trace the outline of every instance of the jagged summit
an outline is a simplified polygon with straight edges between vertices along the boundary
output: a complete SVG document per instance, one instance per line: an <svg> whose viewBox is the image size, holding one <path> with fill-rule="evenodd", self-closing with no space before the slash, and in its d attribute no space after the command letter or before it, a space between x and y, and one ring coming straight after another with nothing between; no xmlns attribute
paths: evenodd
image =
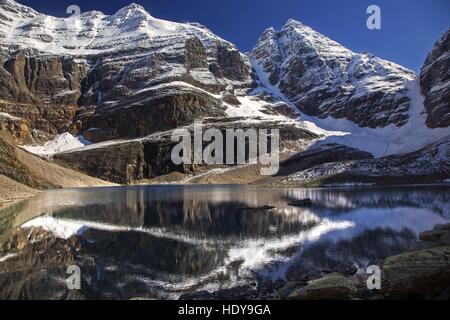
<svg viewBox="0 0 450 320"><path fill-rule="evenodd" d="M6 51L14 51L21 48L33 49L42 52L54 54L79 55L90 55L108 51L122 51L137 47L148 47L152 39L163 38L196 37L200 39L207 45L217 41L225 42L207 29L196 25L173 22L155 18L142 6L134 3L122 8L112 15L106 15L98 11L82 13L80 17L73 17L59 18L39 13L30 8L19 4L11 0L3 0L0 4L0 34L3 38L0 48Z"/></svg>
<svg viewBox="0 0 450 320"><path fill-rule="evenodd" d="M143 6L133 3L129 5L120 9L113 15L111 17L112 20L117 19L123 19L125 20L130 19L134 19L138 17L143 18L152 18L150 14Z"/></svg>
<svg viewBox="0 0 450 320"><path fill-rule="evenodd" d="M364 127L382 127L392 124L402 126L408 121L409 99L407 95L407 83L415 79L415 73L402 67L369 54L361 54L355 53L302 23L290 18L281 31L268 30L262 35L255 48L250 55L260 73L260 79L266 80L265 86L274 87L291 101L303 112L312 116L342 118L348 119Z"/></svg>
<svg viewBox="0 0 450 320"><path fill-rule="evenodd" d="M133 4L119 10L114 15L104 15L96 10L67 18L58 18L40 14L31 16L9 8L9 4L0 6L0 31L3 39L0 43L0 66L0 110L7 110L13 114L31 115L35 111L39 116L29 120L30 127L45 136L69 131L89 135L91 140L98 141L125 137L133 138L182 125L190 124L193 119L209 116L224 116L227 108L222 99L222 95L227 95L230 103L239 104L234 94L234 88L244 91L252 83L251 66L246 56L240 53L235 46L217 36L202 26L194 24L172 22L152 17L142 6ZM34 106L25 105L15 106L17 101ZM60 110L64 110L64 114L57 114Z"/></svg>
<svg viewBox="0 0 450 320"><path fill-rule="evenodd" d="M301 21L290 18L290 19L287 20L282 29L285 29L291 27L297 27L306 26Z"/></svg>
<svg viewBox="0 0 450 320"><path fill-rule="evenodd" d="M18 16L22 16L30 18L36 17L39 13L33 9L29 7L23 5L13 0L0 0L0 8L4 10L10 14L11 15ZM10 17L4 15L0 15L0 21L5 18L9 18Z"/></svg>
<svg viewBox="0 0 450 320"><path fill-rule="evenodd" d="M134 11L143 11L147 13L149 12L141 5L134 3L132 3L118 10L118 12L125 11L131 12Z"/></svg>

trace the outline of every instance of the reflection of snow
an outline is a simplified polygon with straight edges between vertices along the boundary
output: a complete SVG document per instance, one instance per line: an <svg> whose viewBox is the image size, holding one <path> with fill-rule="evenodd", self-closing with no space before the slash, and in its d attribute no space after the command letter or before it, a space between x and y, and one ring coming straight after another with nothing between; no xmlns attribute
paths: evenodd
<svg viewBox="0 0 450 320"><path fill-rule="evenodd" d="M5 261L14 257L18 255L14 253L10 253L12 254L7 254L3 256L0 257L0 262L5 262Z"/></svg>
<svg viewBox="0 0 450 320"><path fill-rule="evenodd" d="M148 234L160 238L170 239L195 245L208 245L209 241L169 232L161 228L136 228L125 226L79 220L66 219L53 217L53 216L46 215L44 216L38 217L27 222L20 227L25 228L41 228L49 232L50 232L58 238L63 239L67 239L73 236L80 236L89 229L92 229L111 232L138 232Z"/></svg>
<svg viewBox="0 0 450 320"><path fill-rule="evenodd" d="M42 216L29 221L22 225L22 228L41 228L54 234L58 238L67 239L75 235L81 235L85 229L83 225L76 222L68 221L66 220L56 219L50 216Z"/></svg>
<svg viewBox="0 0 450 320"><path fill-rule="evenodd" d="M356 228L348 229L342 232L333 232L320 240L329 240L336 241L344 239L351 239L359 235L365 230L386 229L399 232L404 229L410 230L417 234L430 229L439 224L447 223L449 220L427 209L407 207L399 207L395 208L363 208L354 210L338 216L339 220L342 220L353 222Z"/></svg>
<svg viewBox="0 0 450 320"><path fill-rule="evenodd" d="M251 268L260 267L280 258L273 254L273 251L287 249L300 244L306 246L319 241L331 241L336 242L340 240L350 240L360 235L366 230L387 229L398 232L407 229L413 231L416 235L426 230L432 229L435 225L447 223L448 220L426 209L405 207L403 208L389 208L377 209L365 208L353 210L348 213L334 217L330 216L321 220L318 225L310 229L291 236L283 237L274 241L267 241L245 242L239 247L230 249L229 253L230 261L241 259L245 259L244 266Z"/></svg>
<svg viewBox="0 0 450 320"><path fill-rule="evenodd" d="M21 118L16 117L4 112L0 112L0 118L3 118L8 120L17 121L21 120Z"/></svg>
<svg viewBox="0 0 450 320"><path fill-rule="evenodd" d="M283 237L280 239L271 240L267 241L263 240L255 241L245 241L240 246L230 249L228 253L229 258L229 262L240 259L245 259L243 266L252 269L259 267L281 258L274 254L273 252L279 250L287 249L306 242L312 242L316 241L329 232L343 230L355 227L354 223L347 221L338 221L334 222L327 219L324 219L316 226L306 231L303 231L296 235L291 235Z"/></svg>
<svg viewBox="0 0 450 320"><path fill-rule="evenodd" d="M264 270L260 271L261 275L272 279L283 278L286 272L292 264L301 259L304 251L308 249L313 249L317 245L319 251L315 253L317 257L321 254L327 257L328 253L327 249L332 244L337 244L341 241L352 241L361 236L367 231L389 231L400 235L404 231L411 231L417 235L422 232L431 229L435 226L441 224L448 223L449 220L437 214L430 210L417 208L405 207L397 208L366 208L356 209L344 214L338 215L334 215L330 214L324 221L328 221L332 224L343 222L350 224L352 228L341 228L331 229L327 232L320 233L315 237L312 229L313 235L300 241L302 245L294 256L283 259L286 263L279 265L274 269ZM370 260L370 253L366 256L357 252L352 252L351 256L347 256L345 252L341 252L341 258L343 263L349 263L354 264L358 267L367 264ZM379 239L388 250L390 238L385 238L381 232ZM373 243L367 243L369 249ZM304 263L311 262L305 258ZM321 252L324 249L323 244L325 245L325 252Z"/></svg>
<svg viewBox="0 0 450 320"><path fill-rule="evenodd" d="M225 264L208 273L187 278L174 274L166 275L176 280L165 282L161 278L151 279L143 277L138 279L153 287L163 288L163 297L173 290L177 291L202 282L201 289L217 290L220 285L224 287L233 286L253 276L255 271L263 275L274 277L282 276L294 258L301 258L303 249L313 249L315 245L328 249L343 240L352 242L362 237L366 231L375 231L370 239L383 245L391 238L382 236L384 231L397 235L405 231L416 234L449 221L444 214L448 209L445 190L439 189L403 188L349 189L336 190L324 189L274 189L219 186L179 186L169 187L153 186L148 187L106 188L91 190L63 190L44 193L38 202L31 202L35 212L48 212L54 215L41 216L22 224L23 228L40 227L63 239L82 234L88 229L110 232L135 232L144 233L159 239L167 239L199 246L204 250L224 250L227 254ZM184 228L183 224L169 225L163 224L150 228L139 227L141 220L135 221L131 218L152 202L168 203L183 202L183 208L159 206L158 214L164 216L187 210L193 220L209 221L205 228L221 221L222 215L213 215L209 204L215 204L219 209L232 203L244 204L252 208L270 204L277 207L261 215L270 214L275 220L258 218L258 222L268 223L267 229L273 231L266 236L241 234L237 237L218 237L213 233L204 233L200 222L197 229ZM58 217L59 210L74 207L74 211L86 212L84 206L94 204L108 208L108 216L95 216L101 220L93 222L94 217L84 215L76 220ZM239 272L240 280L234 279L225 283L218 283L217 276L220 272L227 272L226 264L243 259ZM286 205L289 200L311 198L315 206L306 209ZM344 262L350 259L356 263L366 260L364 243L364 248L350 256L341 257ZM117 214L130 215L130 219L113 219ZM295 226L297 231L287 228L288 232L283 234L279 232L289 225ZM267 270L267 265L273 265L275 269ZM59 205L57 198L65 205ZM371 248L371 241L366 247Z"/></svg>

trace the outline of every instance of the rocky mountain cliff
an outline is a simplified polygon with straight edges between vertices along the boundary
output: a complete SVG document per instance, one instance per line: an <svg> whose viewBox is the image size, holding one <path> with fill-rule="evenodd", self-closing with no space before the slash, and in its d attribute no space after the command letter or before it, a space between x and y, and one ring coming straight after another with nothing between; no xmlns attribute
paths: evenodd
<svg viewBox="0 0 450 320"><path fill-rule="evenodd" d="M247 58L228 42L217 37L204 27L196 24L180 24L155 19L140 6L133 4L120 10L114 16L106 16L98 12L88 12L77 18L60 19L43 15L9 0L1 1L0 18L0 32L6 36L1 46L3 56L0 69L1 97L0 110L29 120L31 128L48 135L69 131L75 134L84 133L95 141L144 136L154 132L191 123L196 118L207 116L224 116L223 101L236 101L233 95L235 89L249 85L251 67Z"/></svg>
<svg viewBox="0 0 450 320"><path fill-rule="evenodd" d="M449 59L448 31L436 45L426 61L419 79L412 71L368 53L355 53L297 21L289 20L281 30L268 29L261 36L254 50L246 56L231 43L217 36L205 27L195 23L176 23L155 18L141 6L132 4L109 16L95 11L67 18L56 18L39 13L12 0L0 0L0 132L10 135L18 143L37 144L50 140L57 134L68 133L83 137L96 145L78 149L72 154L67 149L59 158L92 175L119 182L128 182L186 169L171 167L166 160L167 136L153 134L191 125L196 118L220 128L282 128L282 151L294 154L312 146L335 144L348 146L348 150L359 149L378 157L416 151L449 136ZM121 145L139 151L117 159L116 140L120 140ZM104 154L104 160L93 167L91 159ZM123 164L122 169L111 165L118 161ZM152 148L145 147L149 136ZM324 158L350 159L350 156Z"/></svg>
<svg viewBox="0 0 450 320"><path fill-rule="evenodd" d="M441 127L448 127L450 124L450 28L435 45L433 49L428 56L421 71L420 77L422 92L425 97L425 106L428 113L427 125L432 128Z"/></svg>
<svg viewBox="0 0 450 320"><path fill-rule="evenodd" d="M367 53L358 54L353 52L297 21L289 20L279 33L273 29L268 29L262 34L250 56L259 70L262 84L280 91L303 112L309 115L324 118L330 116L337 119L345 118L354 122L363 127L384 127L390 124L401 126L408 122L408 111L410 104L410 99L407 94L407 82L414 80L415 76L413 72L391 62L386 61Z"/></svg>

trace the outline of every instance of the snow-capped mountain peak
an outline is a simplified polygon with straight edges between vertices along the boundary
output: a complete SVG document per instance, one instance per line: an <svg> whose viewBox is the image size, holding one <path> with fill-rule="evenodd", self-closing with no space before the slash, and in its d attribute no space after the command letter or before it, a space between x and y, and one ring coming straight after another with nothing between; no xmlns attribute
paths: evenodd
<svg viewBox="0 0 450 320"><path fill-rule="evenodd" d="M132 4L119 10L113 15L106 15L97 11L86 12L78 16L72 16L64 18L58 18L39 13L30 8L19 4L12 0L3 0L0 4L0 36L3 38L0 47L3 51L12 52L22 48L33 49L43 53L71 55L89 55L112 51L125 51L133 48L150 46L152 39L172 37L173 38L194 36L199 38L207 44L216 41L225 41L216 36L206 29L193 24L185 24L158 19L151 16L143 6Z"/></svg>
<svg viewBox="0 0 450 320"><path fill-rule="evenodd" d="M8 14L4 16L12 15L25 17L30 18L36 17L39 13L33 9L29 7L20 4L13 0L0 0L0 9L7 12Z"/></svg>
<svg viewBox="0 0 450 320"><path fill-rule="evenodd" d="M144 7L133 3L119 10L113 15L107 18L111 23L117 25L125 24L129 24L138 21L147 21L152 19L151 14L146 11Z"/></svg>
<svg viewBox="0 0 450 320"><path fill-rule="evenodd" d="M302 23L291 19L285 25L281 31L268 30L263 35L252 52L251 57L256 69L260 71L260 79L268 79L263 85L267 87L275 87L276 91L280 92L303 112L309 115L323 117L346 118L363 127L383 127L393 123L400 126L405 124L408 119L409 100L406 94L407 83L417 78L413 72L395 64L366 53L362 54L355 53Z"/></svg>
<svg viewBox="0 0 450 320"><path fill-rule="evenodd" d="M425 126L426 111L423 106L415 73L400 66L367 53L356 53L298 21L291 19L278 31L270 27L260 37L254 50L248 55L241 54L235 46L198 24L172 22L155 18L140 5L132 4L109 16L95 10L66 18L59 18L38 13L11 0L0 0L0 61L0 102L0 111L28 119L32 130L39 130L49 137L59 133L69 132L88 136L89 140L98 142L116 139L137 138L192 123L197 118L218 117L240 118L256 122L272 120L303 126L315 133L329 137L337 132L340 140L332 141L350 145L380 155L413 150L445 134L427 131L416 142L404 149L405 141L401 139ZM377 151L364 140L376 140ZM432 80L431 87L439 89L442 81L436 84ZM444 72L449 69L444 64L440 69ZM37 106L37 110L30 111L30 105Z"/></svg>
<svg viewBox="0 0 450 320"><path fill-rule="evenodd" d="M125 12L127 13L131 13L138 12L144 13L149 15L148 11L142 6L138 4L134 3L132 3L118 10L116 14L114 15L119 15Z"/></svg>

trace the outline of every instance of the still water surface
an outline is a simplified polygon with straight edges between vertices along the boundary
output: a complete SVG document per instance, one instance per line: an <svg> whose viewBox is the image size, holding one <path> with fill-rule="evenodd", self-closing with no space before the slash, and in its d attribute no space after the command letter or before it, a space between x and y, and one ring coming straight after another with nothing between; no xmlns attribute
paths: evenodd
<svg viewBox="0 0 450 320"><path fill-rule="evenodd" d="M188 288L213 290L252 282L253 278L262 279L284 277L294 270L300 271L325 269L334 264L352 264L362 269L372 261L403 251L421 232L450 221L450 185L379 188L311 189L283 188L277 189L235 186L147 186L59 190L42 193L39 197L21 203L8 209L8 219L3 218L0 233L19 226L39 225L64 239L74 235L86 240L85 253L101 261L99 273L110 274L116 283L110 284L126 289L132 286L135 294L154 292L154 297L175 297ZM296 207L288 204L309 197L314 204L310 207Z"/></svg>

